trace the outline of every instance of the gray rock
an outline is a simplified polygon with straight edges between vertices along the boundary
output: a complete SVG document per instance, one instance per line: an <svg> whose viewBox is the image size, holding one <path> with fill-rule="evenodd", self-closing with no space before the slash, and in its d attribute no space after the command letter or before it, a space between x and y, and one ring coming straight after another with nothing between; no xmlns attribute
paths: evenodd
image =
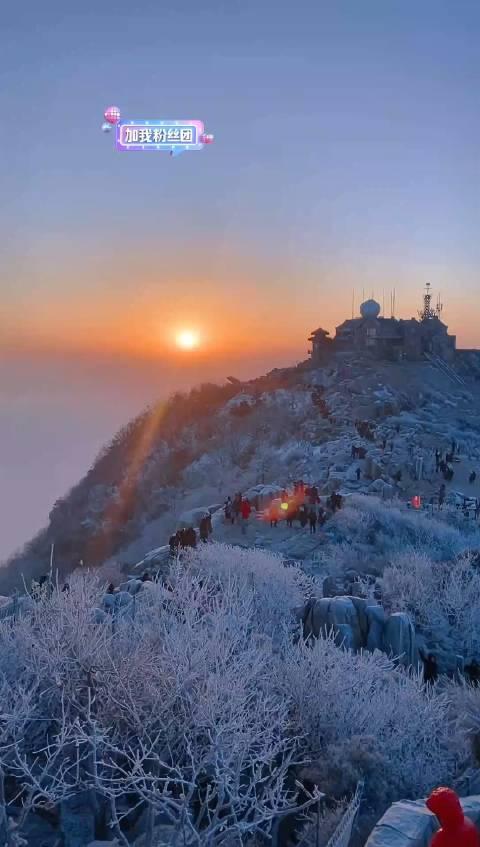
<svg viewBox="0 0 480 847"><path fill-rule="evenodd" d="M95 839L95 808L91 792L85 791L60 802L60 824L64 839L64 843L65 847L84 847Z"/></svg>
<svg viewBox="0 0 480 847"><path fill-rule="evenodd" d="M107 619L107 615L105 611L99 608L94 608L92 611L93 622L98 625L103 624Z"/></svg>
<svg viewBox="0 0 480 847"><path fill-rule="evenodd" d="M122 590L125 590L132 596L138 594L141 590L143 586L143 582L138 579L131 579L126 583L126 587ZM123 589L121 584L120 589L121 590Z"/></svg>
<svg viewBox="0 0 480 847"><path fill-rule="evenodd" d="M114 604L116 609L128 606L132 603L132 596L126 591L120 591L113 596L114 598Z"/></svg>
<svg viewBox="0 0 480 847"><path fill-rule="evenodd" d="M362 639L360 626L357 611L350 597L343 596L332 598L328 613L328 624L336 630L340 624L346 624L350 626L352 631L353 647L356 651L362 647Z"/></svg>
<svg viewBox="0 0 480 847"><path fill-rule="evenodd" d="M398 657L400 664L407 666L415 664L416 651L415 642L415 631L412 623L408 615L404 613L394 613L386 621L383 632L383 648L385 653L394 657Z"/></svg>
<svg viewBox="0 0 480 847"><path fill-rule="evenodd" d="M372 832L366 843L365 847L428 847L431 841L432 836L438 827L437 818L428 811L423 800L416 801L401 801L393 804L380 820ZM477 826L480 818L480 796L476 795L460 800L465 813Z"/></svg>
<svg viewBox="0 0 480 847"><path fill-rule="evenodd" d="M437 828L436 819L426 808L423 801L400 801L391 806L374 829L366 843L365 847L428 847L432 835Z"/></svg>
<svg viewBox="0 0 480 847"><path fill-rule="evenodd" d="M350 597L357 612L358 621L360 629L362 642L362 646L366 646L369 624L366 612L368 602L366 599L354 596Z"/></svg>
<svg viewBox="0 0 480 847"><path fill-rule="evenodd" d="M377 620L372 619L370 623L367 638L366 647L368 651L373 653L376 650L383 651L383 633L384 625Z"/></svg>
<svg viewBox="0 0 480 847"><path fill-rule="evenodd" d="M386 616L385 611L383 607L379 605L366 605L365 612L369 626L371 625L372 621L375 621L383 626L386 620Z"/></svg>
<svg viewBox="0 0 480 847"><path fill-rule="evenodd" d="M317 637L330 628L328 621L329 605L330 607L331 598L320 598L315 601L312 607L310 617L312 634Z"/></svg>
<svg viewBox="0 0 480 847"><path fill-rule="evenodd" d="M327 598L336 596L338 592L338 588L336 579L332 576L327 576L323 581L322 587L323 597Z"/></svg>
<svg viewBox="0 0 480 847"><path fill-rule="evenodd" d="M115 595L113 594L105 594L102 599L102 604L105 610L109 611L113 611L115 607Z"/></svg>
<svg viewBox="0 0 480 847"><path fill-rule="evenodd" d="M338 624L336 627L336 631L335 640L337 644L345 649L349 649L354 650L356 649L354 633L352 627L348 624Z"/></svg>

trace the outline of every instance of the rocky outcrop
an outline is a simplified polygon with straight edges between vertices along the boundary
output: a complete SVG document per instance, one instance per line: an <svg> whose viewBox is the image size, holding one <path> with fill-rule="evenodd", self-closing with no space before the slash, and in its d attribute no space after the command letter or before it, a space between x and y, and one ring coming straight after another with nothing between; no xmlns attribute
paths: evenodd
<svg viewBox="0 0 480 847"><path fill-rule="evenodd" d="M413 666L417 660L417 652L415 642L415 629L408 615L404 613L393 613L386 619L383 629L383 649L389 656L399 657L400 663L406 666Z"/></svg>
<svg viewBox="0 0 480 847"><path fill-rule="evenodd" d="M303 621L304 637L317 637L333 632L337 643L355 651L362 649L371 651L380 650L397 659L406 666L416 664L418 657L415 639L415 631L409 616L403 613L397 613L387 616L382 606L370 605L366 599L353 596L336 596L317 599L309 602L300 616Z"/></svg>

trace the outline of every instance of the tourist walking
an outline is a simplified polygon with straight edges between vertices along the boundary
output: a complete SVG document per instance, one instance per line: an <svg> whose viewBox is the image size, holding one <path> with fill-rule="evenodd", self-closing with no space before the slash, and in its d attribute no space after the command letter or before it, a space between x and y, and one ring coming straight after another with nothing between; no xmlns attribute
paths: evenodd
<svg viewBox="0 0 480 847"><path fill-rule="evenodd" d="M477 472L473 471L470 473L469 480L470 484L473 484L476 480L476 473Z"/></svg>
<svg viewBox="0 0 480 847"><path fill-rule="evenodd" d="M194 527L189 527L184 530L184 540L185 546L193 549L196 548L197 542L197 537L196 532Z"/></svg>
<svg viewBox="0 0 480 847"><path fill-rule="evenodd" d="M268 517L270 521L270 528L277 528L278 524L278 510L272 501L268 509Z"/></svg>
<svg viewBox="0 0 480 847"><path fill-rule="evenodd" d="M317 520L317 515L316 510L312 508L309 513L310 534L315 534L316 532Z"/></svg>
<svg viewBox="0 0 480 847"><path fill-rule="evenodd" d="M237 493L234 497L232 511L232 523L239 519L241 513L242 497L241 493Z"/></svg>
<svg viewBox="0 0 480 847"><path fill-rule="evenodd" d="M205 514L201 519L199 527L200 539L203 543L207 543L209 538L209 523L208 519L209 515Z"/></svg>
<svg viewBox="0 0 480 847"><path fill-rule="evenodd" d="M246 534L247 530L248 522L250 517L251 511L251 506L248 498L242 500L241 505L241 515L242 521L241 530L242 534Z"/></svg>
<svg viewBox="0 0 480 847"><path fill-rule="evenodd" d="M423 677L425 685L428 686L434 685L438 678L438 664L435 656L431 653L427 655L419 648L419 654L423 664Z"/></svg>

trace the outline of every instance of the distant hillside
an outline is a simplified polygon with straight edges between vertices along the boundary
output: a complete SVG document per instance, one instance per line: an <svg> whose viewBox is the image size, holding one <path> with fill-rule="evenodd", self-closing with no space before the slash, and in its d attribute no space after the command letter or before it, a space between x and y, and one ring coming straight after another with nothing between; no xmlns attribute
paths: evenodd
<svg viewBox="0 0 480 847"><path fill-rule="evenodd" d="M48 570L53 543L55 567L62 578L81 563L93 566L104 561L135 538L145 524L175 509L183 473L207 452L218 451L222 446L223 433L217 428L216 417L219 410L240 392L247 392L257 398L264 392L291 386L302 380L302 367L275 371L244 384L235 379L223 385L203 384L187 393L176 393L168 400L145 410L121 429L99 454L91 468L82 480L52 506L47 526L5 563L0 573L0 590L6 593L21 585L23 576L27 582ZM233 443L245 429L244 415L251 408L241 404L233 406L229 418L229 431ZM241 464L247 461L247 450L232 443L229 448ZM260 425L259 402L253 416L257 430Z"/></svg>
<svg viewBox="0 0 480 847"><path fill-rule="evenodd" d="M150 550L165 543L183 511L222 503L227 495L263 483L285 484L300 477L316 482L324 492L342 484L347 491L379 493L382 485L389 496L409 497L414 471L413 447L425 456L425 474L435 446L446 449L451 438L462 441L469 462L480 462L480 387L476 379L479 356L468 350L458 360L459 380L431 362L380 363L351 354L331 354L323 367L311 367L309 363L276 371L242 384L232 378L224 385L205 384L185 394L175 394L168 402L149 408L125 426L101 452L84 478L51 508L48 525L0 570L0 592L6 593L48 570L53 544L55 568L62 579L81 563L93 567L113 558L131 567ZM368 465L358 481L350 447L363 443L368 453ZM378 429L373 443L360 437L353 423L358 419L372 421ZM424 480L425 493L433 493L438 482ZM382 439L389 443L390 450L380 449Z"/></svg>

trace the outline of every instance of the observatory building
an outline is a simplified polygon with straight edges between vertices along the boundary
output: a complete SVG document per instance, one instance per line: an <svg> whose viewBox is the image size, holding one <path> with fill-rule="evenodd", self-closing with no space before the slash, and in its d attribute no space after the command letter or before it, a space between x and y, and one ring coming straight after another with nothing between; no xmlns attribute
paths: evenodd
<svg viewBox="0 0 480 847"><path fill-rule="evenodd" d="M398 361L403 359L418 360L427 354L436 355L448 361L454 357L456 346L456 337L448 334L448 328L440 319L442 308L440 301L433 308L430 284L427 284L422 307L418 314L418 318L400 319L381 315L381 307L373 298L361 303L359 317L346 320L337 327L334 339L328 338L329 333L322 329L314 330L309 339L311 346L310 356L313 362L320 362L328 349L363 352L371 355L375 358Z"/></svg>

